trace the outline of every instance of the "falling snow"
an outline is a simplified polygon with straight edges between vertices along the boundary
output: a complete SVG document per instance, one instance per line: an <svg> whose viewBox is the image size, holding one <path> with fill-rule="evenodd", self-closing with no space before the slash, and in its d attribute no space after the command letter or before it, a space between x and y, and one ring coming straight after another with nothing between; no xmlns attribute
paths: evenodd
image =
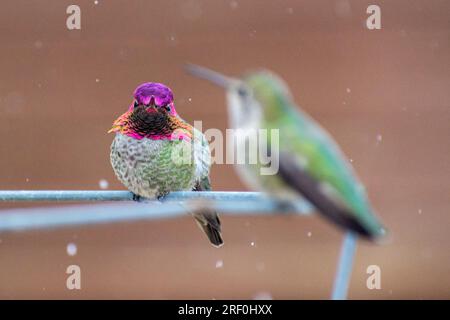
<svg viewBox="0 0 450 320"><path fill-rule="evenodd" d="M222 268L223 266L223 260L219 260L217 261L216 262L215 267L218 268Z"/></svg>
<svg viewBox="0 0 450 320"><path fill-rule="evenodd" d="M235 8L236 10L238 6L238 2L236 1L231 1L230 3L230 7L234 10Z"/></svg>
<svg viewBox="0 0 450 320"><path fill-rule="evenodd" d="M270 292L262 291L257 293L253 296L253 300L273 300L273 298Z"/></svg>
<svg viewBox="0 0 450 320"><path fill-rule="evenodd" d="M350 88L346 88L346 92L349 93L351 93L351 89Z"/></svg>
<svg viewBox="0 0 450 320"><path fill-rule="evenodd" d="M167 44L172 47L177 46L179 41L178 42L178 37L174 34L169 34L166 39Z"/></svg>
<svg viewBox="0 0 450 320"><path fill-rule="evenodd" d="M312 232L308 232L307 235L309 237L313 236L312 235Z"/></svg>
<svg viewBox="0 0 450 320"><path fill-rule="evenodd" d="M66 250L68 255L71 256L77 255L76 254L77 252L77 248L76 244L72 243L69 243L67 246Z"/></svg>
<svg viewBox="0 0 450 320"><path fill-rule="evenodd" d="M99 185L100 189L108 189L109 185L108 181L106 179L102 179L99 181Z"/></svg>
<svg viewBox="0 0 450 320"><path fill-rule="evenodd" d="M34 45L36 49L41 49L43 46L43 42L39 40L38 40L34 42Z"/></svg>
<svg viewBox="0 0 450 320"><path fill-rule="evenodd" d="M95 0L94 3L96 6L99 2L97 0Z"/></svg>
<svg viewBox="0 0 450 320"><path fill-rule="evenodd" d="M250 242L251 246L255 247L253 246L255 246L255 242L251 242L251 244Z"/></svg>
<svg viewBox="0 0 450 320"><path fill-rule="evenodd" d="M293 14L294 13L294 9L292 8L287 8L287 10L286 10L288 14Z"/></svg>
<svg viewBox="0 0 450 320"><path fill-rule="evenodd" d="M100 81L101 80L97 78L95 79L96 83L99 83Z"/></svg>
<svg viewBox="0 0 450 320"><path fill-rule="evenodd" d="M376 137L377 142L380 143L382 140L382 135L380 134L379 133Z"/></svg>
<svg viewBox="0 0 450 320"><path fill-rule="evenodd" d="M422 213L422 209L418 209L418 214L421 215Z"/></svg>

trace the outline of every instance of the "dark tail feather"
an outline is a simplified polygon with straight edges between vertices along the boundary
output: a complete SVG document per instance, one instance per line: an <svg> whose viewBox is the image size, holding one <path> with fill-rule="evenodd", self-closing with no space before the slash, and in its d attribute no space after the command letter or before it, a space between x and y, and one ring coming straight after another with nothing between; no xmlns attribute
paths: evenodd
<svg viewBox="0 0 450 320"><path fill-rule="evenodd" d="M207 236L210 241L214 246L219 247L223 245L223 240L221 236L221 223L218 216L216 211L207 209L203 209L193 213L198 224ZM193 189L193 191L210 191L211 189L209 178L210 177L206 176L200 181L198 181L196 185Z"/></svg>
<svg viewBox="0 0 450 320"><path fill-rule="evenodd" d="M223 245L223 243L224 243L222 238L220 232L209 224L206 225L202 227L203 230L212 244L217 247L219 247Z"/></svg>
<svg viewBox="0 0 450 320"><path fill-rule="evenodd" d="M217 215L211 216L211 214L207 214L209 215L195 215L196 221L200 227L204 232L207 236L212 245L219 247L223 245L224 243L221 234L220 226L220 222L218 219ZM210 220L214 218L214 222Z"/></svg>

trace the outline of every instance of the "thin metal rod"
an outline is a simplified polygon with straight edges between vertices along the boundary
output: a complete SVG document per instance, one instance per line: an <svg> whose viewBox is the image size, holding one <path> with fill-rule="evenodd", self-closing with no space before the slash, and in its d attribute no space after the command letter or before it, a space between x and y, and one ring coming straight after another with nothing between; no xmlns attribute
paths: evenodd
<svg viewBox="0 0 450 320"><path fill-rule="evenodd" d="M272 214L276 212L295 212L299 214L310 214L311 206L307 202L300 200L296 202L289 208L263 194L255 192L173 192L165 197L162 202L155 200L150 200L142 202L135 202L111 204L82 205L45 208L34 208L8 209L0 211L0 231L14 231L36 229L42 229L127 221L147 220L178 217L183 216L190 212L207 208L216 210L222 214L228 214L237 215L245 213L255 213L265 215ZM125 191L0 191L0 201L109 201L128 200L132 199L132 194Z"/></svg>
<svg viewBox="0 0 450 320"><path fill-rule="evenodd" d="M88 190L4 190L0 192L0 201L14 202L25 201L33 202L34 201L114 201L133 200L133 194L128 191L110 191Z"/></svg>
<svg viewBox="0 0 450 320"><path fill-rule="evenodd" d="M133 199L133 195L130 191L108 190L23 190L2 190L0 193L0 202L12 202L27 201L31 202L38 201L125 201ZM245 192L207 191L198 192L190 191L180 191L178 192L172 192L163 198L163 201L174 201L198 199L226 201L230 200L237 201L268 201L268 196L258 192Z"/></svg>
<svg viewBox="0 0 450 320"><path fill-rule="evenodd" d="M347 294L351 277L352 271L353 262L356 251L357 241L357 236L351 232L347 232L344 237L342 244L338 265L338 268L336 273L332 295L332 300L343 300L347 299Z"/></svg>

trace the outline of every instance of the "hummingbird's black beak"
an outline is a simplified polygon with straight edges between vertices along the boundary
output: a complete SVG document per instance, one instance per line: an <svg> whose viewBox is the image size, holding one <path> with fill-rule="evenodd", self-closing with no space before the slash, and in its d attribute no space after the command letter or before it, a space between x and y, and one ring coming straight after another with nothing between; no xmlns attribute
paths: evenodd
<svg viewBox="0 0 450 320"><path fill-rule="evenodd" d="M217 72L207 68L192 64L186 64L185 67L186 71L192 75L199 78L204 79L213 83L214 84L219 86L225 89L229 89L233 82L233 79Z"/></svg>

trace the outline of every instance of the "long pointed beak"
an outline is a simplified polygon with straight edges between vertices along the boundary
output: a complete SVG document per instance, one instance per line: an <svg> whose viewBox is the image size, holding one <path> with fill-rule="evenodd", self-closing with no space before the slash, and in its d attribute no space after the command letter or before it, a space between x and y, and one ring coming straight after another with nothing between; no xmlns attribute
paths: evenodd
<svg viewBox="0 0 450 320"><path fill-rule="evenodd" d="M111 128L107 133L111 133L116 132L120 130L120 127L115 121L113 125Z"/></svg>
<svg viewBox="0 0 450 320"><path fill-rule="evenodd" d="M117 127L115 126L114 126L109 130L108 129L107 133L111 133L117 131Z"/></svg>
<svg viewBox="0 0 450 320"><path fill-rule="evenodd" d="M126 120L131 111L127 111L119 117L114 121L112 126L108 133L117 132L121 130L123 126L126 122Z"/></svg>
<svg viewBox="0 0 450 320"><path fill-rule="evenodd" d="M187 72L194 76L211 82L216 85L226 89L229 89L232 83L235 82L235 79L226 76L210 69L200 66L192 64L185 64L185 68Z"/></svg>

